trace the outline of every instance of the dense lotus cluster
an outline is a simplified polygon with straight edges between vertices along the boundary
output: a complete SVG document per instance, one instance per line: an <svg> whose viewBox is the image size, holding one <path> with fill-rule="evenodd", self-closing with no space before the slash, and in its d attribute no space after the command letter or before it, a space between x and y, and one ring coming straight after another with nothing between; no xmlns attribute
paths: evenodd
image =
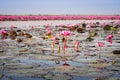
<svg viewBox="0 0 120 80"><path fill-rule="evenodd" d="M120 20L120 16L118 15L108 15L110 16L104 15L13 15L15 16L11 15L0 15L0 21L25 21L32 20L30 21L37 20L117 20L115 19Z"/></svg>

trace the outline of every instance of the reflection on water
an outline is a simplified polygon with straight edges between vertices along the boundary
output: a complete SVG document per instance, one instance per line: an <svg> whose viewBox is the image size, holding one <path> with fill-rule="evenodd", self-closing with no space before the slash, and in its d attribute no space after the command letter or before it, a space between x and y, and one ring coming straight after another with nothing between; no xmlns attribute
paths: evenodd
<svg viewBox="0 0 120 80"><path fill-rule="evenodd" d="M90 78L79 76L75 76L74 75L73 80L92 80L94 79Z"/></svg>

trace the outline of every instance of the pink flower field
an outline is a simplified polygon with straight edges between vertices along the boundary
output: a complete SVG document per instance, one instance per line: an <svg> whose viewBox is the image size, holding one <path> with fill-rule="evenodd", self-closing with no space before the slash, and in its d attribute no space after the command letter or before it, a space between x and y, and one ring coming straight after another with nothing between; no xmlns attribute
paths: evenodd
<svg viewBox="0 0 120 80"><path fill-rule="evenodd" d="M21 21L36 20L117 20L115 19L120 20L120 16L118 15L0 15L0 21Z"/></svg>

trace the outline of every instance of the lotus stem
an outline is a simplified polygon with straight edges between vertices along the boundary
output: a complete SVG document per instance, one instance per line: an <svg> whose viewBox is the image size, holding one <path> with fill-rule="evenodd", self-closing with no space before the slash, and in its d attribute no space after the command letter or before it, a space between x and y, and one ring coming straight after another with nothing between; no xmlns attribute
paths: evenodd
<svg viewBox="0 0 120 80"><path fill-rule="evenodd" d="M53 42L51 46L52 48L52 53L54 53L54 44Z"/></svg>
<svg viewBox="0 0 120 80"><path fill-rule="evenodd" d="M60 53L60 43L58 46L58 53Z"/></svg>
<svg viewBox="0 0 120 80"><path fill-rule="evenodd" d="M101 57L100 52L101 48L99 46L98 49L99 50L98 54L99 60Z"/></svg>

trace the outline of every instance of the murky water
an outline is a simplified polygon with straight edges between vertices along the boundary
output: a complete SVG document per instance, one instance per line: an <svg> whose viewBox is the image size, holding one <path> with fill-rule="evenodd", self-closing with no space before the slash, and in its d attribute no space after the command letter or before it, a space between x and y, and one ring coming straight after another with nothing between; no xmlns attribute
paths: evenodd
<svg viewBox="0 0 120 80"><path fill-rule="evenodd" d="M54 53L52 53L51 46L52 40L50 39L43 39L42 37L46 36L45 35L45 27L42 26L44 25L53 23L51 29L53 30L53 34L51 35L56 35L59 39L57 40L59 43L61 47L62 45L61 36L59 36L59 32L57 31L55 25L60 21L55 21L42 22L36 21L32 23L31 22L31 21L26 22L22 22L16 21L18 22L4 22L0 24L0 26L7 27L8 29L8 26L13 24L14 25L23 28L23 26L27 26L26 29L28 30L25 32L30 32L34 37L30 39L23 37L24 41L25 42L18 43L14 40L7 39L3 40L0 41L0 46L1 44L0 51L1 51L0 56L0 80L119 80L120 78L120 54L116 55L111 52L115 50L120 50L120 43L117 43L120 41L120 37L118 34L115 40L115 38L114 37L112 44L110 44L106 41L104 37L93 37L94 40L90 42L86 42L85 40L88 36L88 32L82 33L72 32L71 34L72 36L67 37L67 45L68 47L65 53L62 50L62 46L60 53L58 53L58 44L55 44L54 51ZM81 42L79 48L80 52L76 52L74 51L74 47L73 45L76 40L78 40ZM98 48L94 45L99 41L105 43L105 44L104 48L103 46L99 52ZM97 60L99 61L98 53L100 53L101 57L100 61L103 61L100 66L96 65L92 65L97 63L96 59ZM36 25L38 30L31 30L27 29L31 25ZM74 22L76 21L71 22L71 21L60 22L63 24L67 24L69 23L74 24L80 22L80 21ZM117 62L113 65L109 62L111 62L115 60ZM27 51L23 52L20 50L26 50L27 48ZM101 66L105 66L103 67L99 67ZM105 64L102 63L106 62L105 63ZM105 21L100 21L103 22Z"/></svg>

